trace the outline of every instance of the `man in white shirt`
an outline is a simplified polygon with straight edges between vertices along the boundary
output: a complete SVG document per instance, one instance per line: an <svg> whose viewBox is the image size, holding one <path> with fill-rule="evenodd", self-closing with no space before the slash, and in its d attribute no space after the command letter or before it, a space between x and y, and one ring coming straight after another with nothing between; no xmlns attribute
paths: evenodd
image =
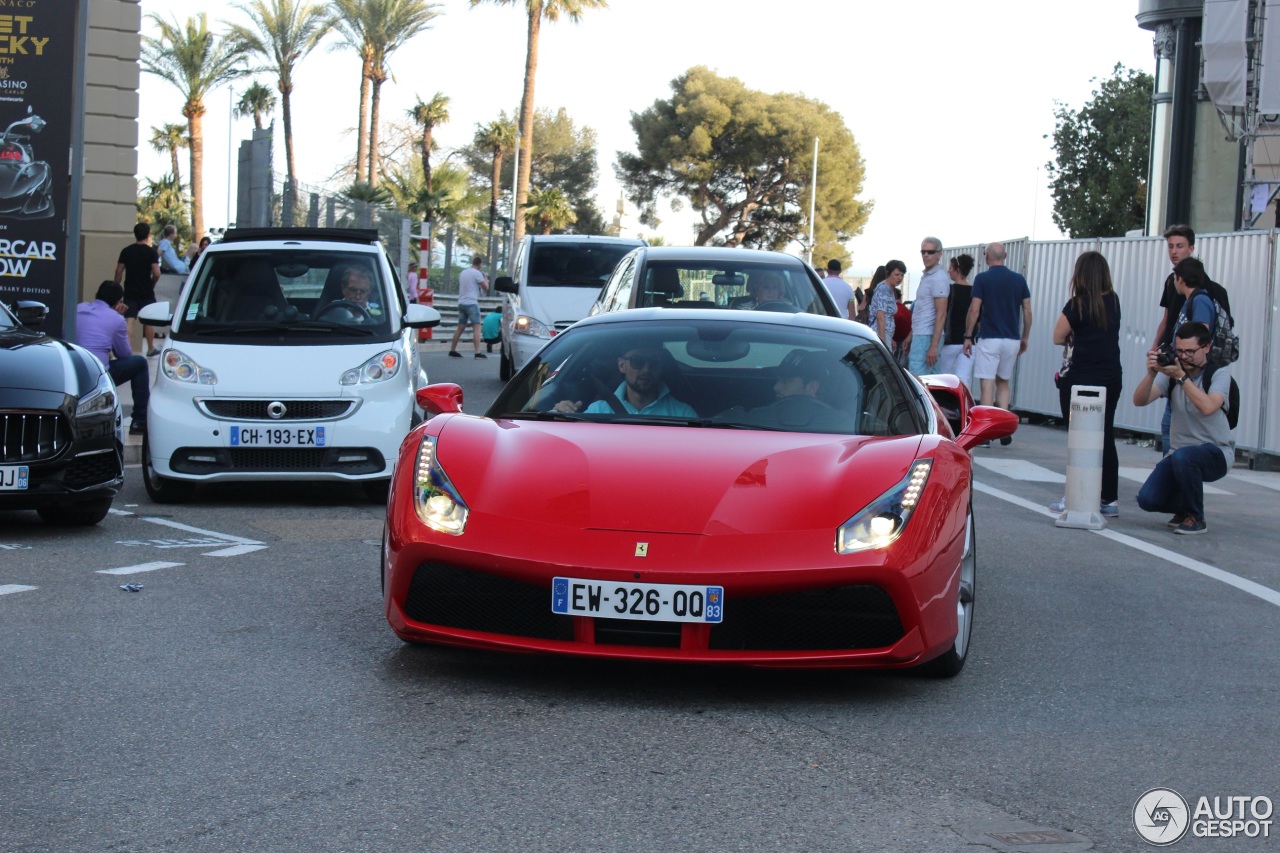
<svg viewBox="0 0 1280 853"><path fill-rule="evenodd" d="M845 282L840 277L842 266L838 259L830 259L825 270L827 274L823 281L842 317L849 319L851 315L856 315L860 306L856 303L855 296L852 286Z"/></svg>
<svg viewBox="0 0 1280 853"><path fill-rule="evenodd" d="M921 244L921 256L925 267L917 288L912 309L912 334L909 358L909 369L913 374L920 376L936 372L950 289L950 279L941 263L942 242L934 237L926 237Z"/></svg>
<svg viewBox="0 0 1280 853"><path fill-rule="evenodd" d="M488 290L489 281L481 269L485 259L478 253L473 255L471 267L459 274L458 321L450 344L449 357L462 357L456 350L463 330L469 324L473 329L474 358L481 359L488 357L481 351L482 335L482 320L478 302L480 295Z"/></svg>

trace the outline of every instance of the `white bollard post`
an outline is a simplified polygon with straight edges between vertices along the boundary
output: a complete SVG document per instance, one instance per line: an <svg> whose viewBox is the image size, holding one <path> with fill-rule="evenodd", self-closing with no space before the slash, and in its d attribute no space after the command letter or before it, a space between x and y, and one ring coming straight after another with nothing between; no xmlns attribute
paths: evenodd
<svg viewBox="0 0 1280 853"><path fill-rule="evenodd" d="M1104 528L1106 524L1100 513L1100 504L1106 399L1106 388L1098 386L1074 386L1071 393L1065 500L1065 509L1055 522L1056 526L1094 530Z"/></svg>

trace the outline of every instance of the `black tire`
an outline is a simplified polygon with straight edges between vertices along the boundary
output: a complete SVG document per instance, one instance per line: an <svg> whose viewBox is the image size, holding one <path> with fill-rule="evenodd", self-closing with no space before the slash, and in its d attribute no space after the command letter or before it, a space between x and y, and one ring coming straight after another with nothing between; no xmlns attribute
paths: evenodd
<svg viewBox="0 0 1280 853"><path fill-rule="evenodd" d="M142 474L146 491L153 502L161 504L185 503L191 499L195 490L195 483L163 477L157 473L152 465L148 437L144 432L141 456Z"/></svg>
<svg viewBox="0 0 1280 853"><path fill-rule="evenodd" d="M503 381L508 381L513 374L513 366L512 361L508 355L505 348L500 346L499 373L499 378Z"/></svg>
<svg viewBox="0 0 1280 853"><path fill-rule="evenodd" d="M953 678L961 672L967 660L971 647L973 620L975 606L976 556L976 537L971 506L967 520L965 552L962 559L957 605L959 613L967 612L967 618L958 618L959 630L954 645L940 656L920 666L918 670L922 675L935 678Z"/></svg>
<svg viewBox="0 0 1280 853"><path fill-rule="evenodd" d="M97 524L107 516L113 501L109 498L104 500L63 505L50 505L37 508L37 512L45 523L57 526L89 526Z"/></svg>

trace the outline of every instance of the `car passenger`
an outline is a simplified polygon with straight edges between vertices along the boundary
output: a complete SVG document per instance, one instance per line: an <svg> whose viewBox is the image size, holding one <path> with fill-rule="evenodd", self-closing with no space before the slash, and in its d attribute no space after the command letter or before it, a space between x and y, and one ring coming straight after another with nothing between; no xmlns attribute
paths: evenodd
<svg viewBox="0 0 1280 853"><path fill-rule="evenodd" d="M778 273L771 271L764 271L752 275L747 285L747 289L752 299L751 303L742 307L754 309L760 309L770 303L785 302L784 287L781 277Z"/></svg>
<svg viewBox="0 0 1280 853"><path fill-rule="evenodd" d="M684 418L698 418L697 412L689 405L673 397L662 377L667 353L662 347L645 345L630 348L617 359L617 365L625 380L612 392L611 399L598 399L584 409L587 414L623 413L656 415ZM556 404L554 410L567 413L584 411L582 401L563 400Z"/></svg>

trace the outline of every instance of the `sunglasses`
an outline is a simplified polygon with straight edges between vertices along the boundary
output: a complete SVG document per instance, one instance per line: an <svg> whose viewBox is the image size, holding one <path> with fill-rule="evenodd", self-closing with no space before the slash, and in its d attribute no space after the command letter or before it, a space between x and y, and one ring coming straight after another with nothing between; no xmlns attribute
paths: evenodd
<svg viewBox="0 0 1280 853"><path fill-rule="evenodd" d="M633 370L642 370L651 366L655 369L660 369L662 365L661 356L654 356L635 355L631 356L623 356Z"/></svg>
<svg viewBox="0 0 1280 853"><path fill-rule="evenodd" d="M924 250L920 250L920 254L925 255L939 254L941 250Z"/></svg>

